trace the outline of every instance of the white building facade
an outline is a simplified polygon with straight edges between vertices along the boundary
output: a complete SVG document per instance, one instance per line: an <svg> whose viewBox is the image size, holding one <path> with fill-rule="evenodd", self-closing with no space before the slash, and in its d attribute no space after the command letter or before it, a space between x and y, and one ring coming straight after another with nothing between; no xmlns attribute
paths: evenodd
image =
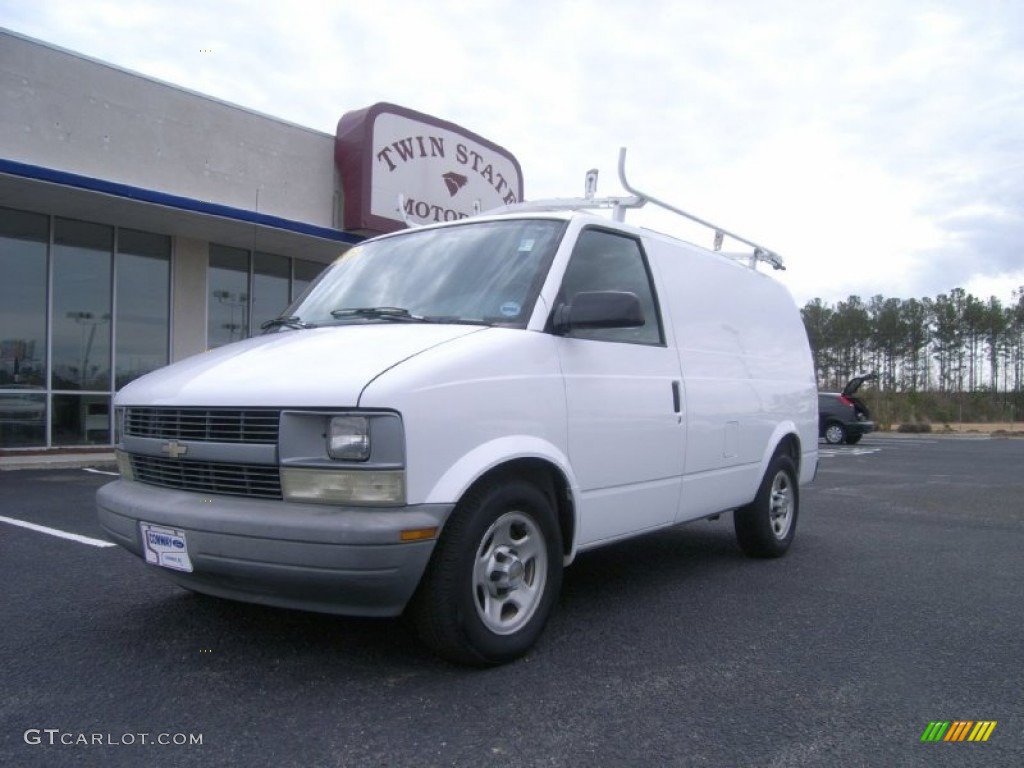
<svg viewBox="0 0 1024 768"><path fill-rule="evenodd" d="M260 324L281 314L327 264L365 237L437 214L458 215L455 195L476 182L497 190L483 208L522 198L522 180L517 161L498 146L448 123L385 104L343 116L337 136L308 129L189 91L0 29L0 454L111 445L113 438L110 403L113 392L138 376L173 361L258 333ZM410 184L404 219L396 201L392 223L380 218L380 190L402 189ZM359 213L361 195L369 200L376 189L378 199L374 217ZM412 178L398 179L405 170L441 195L432 203ZM375 120L388 129L374 136ZM430 149L417 164L419 147Z"/></svg>

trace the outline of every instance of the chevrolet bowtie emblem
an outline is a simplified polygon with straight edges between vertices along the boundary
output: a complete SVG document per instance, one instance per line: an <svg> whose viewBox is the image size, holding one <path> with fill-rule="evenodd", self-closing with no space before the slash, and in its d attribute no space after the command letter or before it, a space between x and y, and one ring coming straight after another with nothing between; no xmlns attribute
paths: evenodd
<svg viewBox="0 0 1024 768"><path fill-rule="evenodd" d="M188 447L179 443L176 441L171 441L161 446L161 451L170 457L176 459L184 455L188 452Z"/></svg>

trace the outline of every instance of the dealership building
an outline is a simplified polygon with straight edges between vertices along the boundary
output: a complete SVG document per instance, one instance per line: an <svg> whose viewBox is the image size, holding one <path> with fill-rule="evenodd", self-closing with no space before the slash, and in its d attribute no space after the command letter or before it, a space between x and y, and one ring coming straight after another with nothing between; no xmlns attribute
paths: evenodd
<svg viewBox="0 0 1024 768"><path fill-rule="evenodd" d="M335 134L322 133L143 76L0 28L0 456L109 446L113 440L111 399L119 387L165 364L259 333L261 323L281 315L328 264L366 237L416 224L457 219L523 198L522 174L517 160L502 147L449 122L386 103L342 111Z"/></svg>

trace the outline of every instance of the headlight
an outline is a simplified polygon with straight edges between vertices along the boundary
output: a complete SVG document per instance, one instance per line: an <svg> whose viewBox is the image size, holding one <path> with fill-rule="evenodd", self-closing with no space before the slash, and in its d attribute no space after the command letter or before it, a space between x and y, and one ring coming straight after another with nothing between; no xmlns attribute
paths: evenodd
<svg viewBox="0 0 1024 768"><path fill-rule="evenodd" d="M405 501L404 470L338 470L291 468L281 468L281 479L283 495L286 501L363 505L394 506L403 505Z"/></svg>
<svg viewBox="0 0 1024 768"><path fill-rule="evenodd" d="M331 418L327 435L327 451L330 458L351 461L366 461L370 456L370 450L369 419L364 416L337 416Z"/></svg>
<svg viewBox="0 0 1024 768"><path fill-rule="evenodd" d="M404 432L400 415L391 411L332 412L317 410L284 410L281 415L278 448L283 496L286 501L361 506L404 506L406 497L405 476Z"/></svg>

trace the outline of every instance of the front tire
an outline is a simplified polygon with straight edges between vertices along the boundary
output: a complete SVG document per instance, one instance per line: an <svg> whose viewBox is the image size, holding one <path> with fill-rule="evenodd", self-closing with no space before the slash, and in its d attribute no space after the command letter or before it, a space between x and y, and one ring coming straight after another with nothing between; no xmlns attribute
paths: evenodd
<svg viewBox="0 0 1024 768"><path fill-rule="evenodd" d="M771 461L753 503L734 511L734 526L739 546L750 557L773 558L782 556L788 549L795 535L799 508L799 490L795 465L789 456L778 454Z"/></svg>
<svg viewBox="0 0 1024 768"><path fill-rule="evenodd" d="M443 657L457 663L484 666L505 663L526 654L540 636L560 591L562 576L561 539L550 498L534 485L522 479L510 479L472 489L454 510L440 538L427 571L411 605L413 619L423 643Z"/></svg>

